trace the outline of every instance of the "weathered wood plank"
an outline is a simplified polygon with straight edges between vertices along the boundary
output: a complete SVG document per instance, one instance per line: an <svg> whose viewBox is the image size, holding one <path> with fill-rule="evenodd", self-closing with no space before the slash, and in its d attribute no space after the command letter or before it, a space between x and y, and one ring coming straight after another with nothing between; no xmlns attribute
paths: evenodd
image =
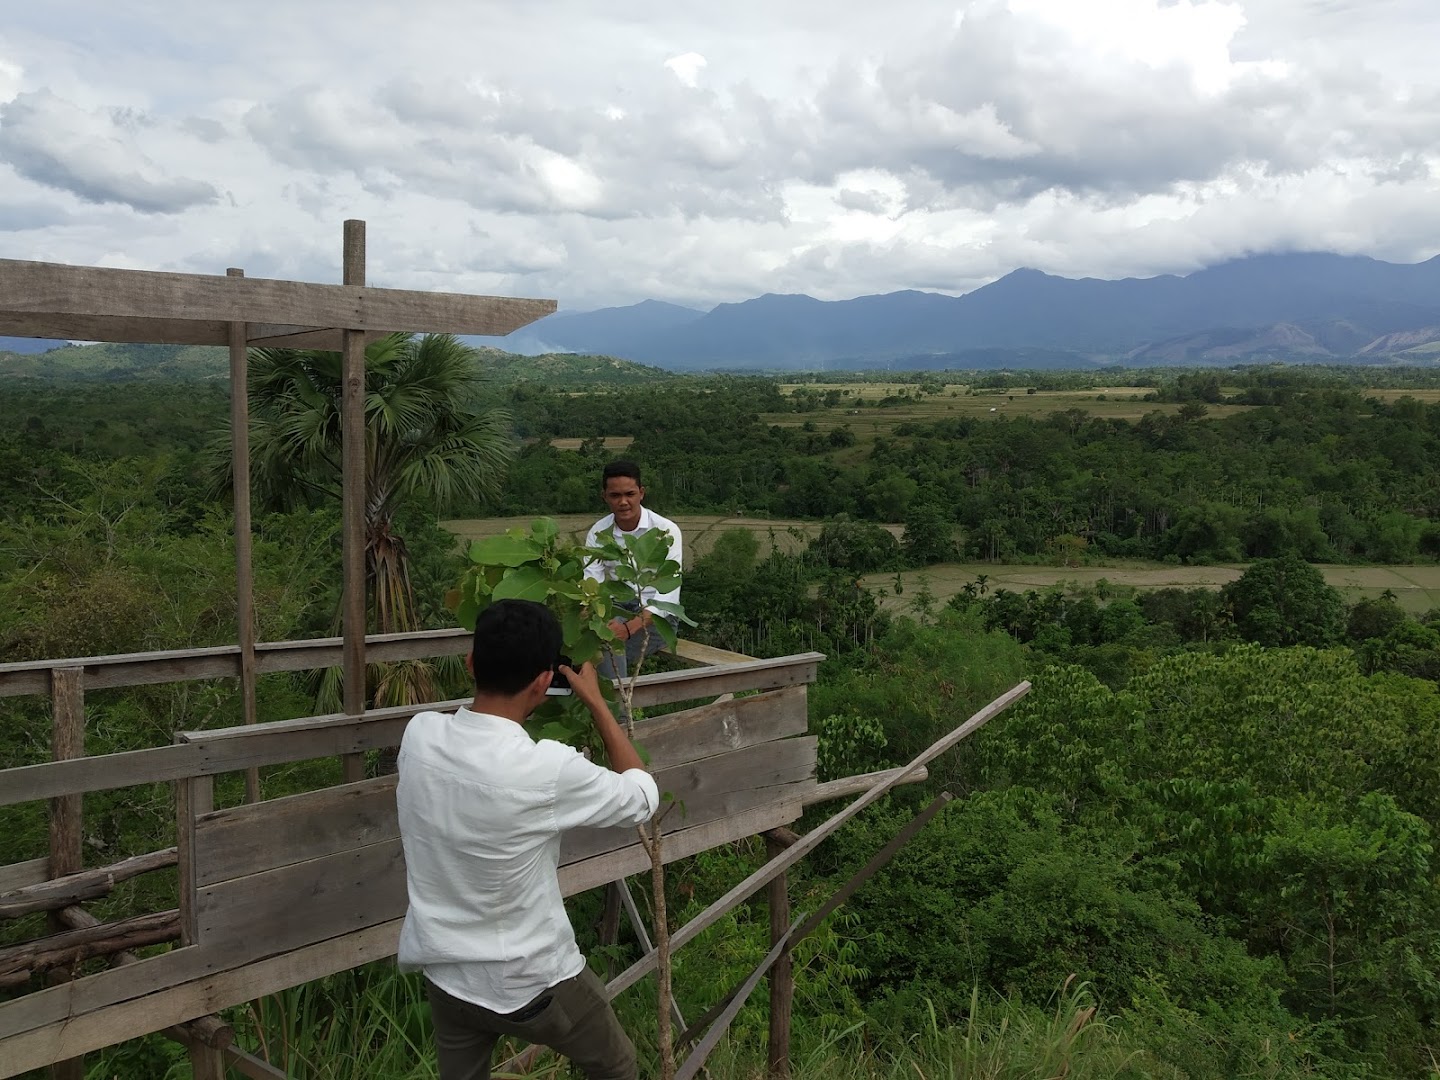
<svg viewBox="0 0 1440 1080"><path fill-rule="evenodd" d="M0 986L16 985L27 980L31 972L72 965L93 957L176 939L180 934L179 911L171 910L54 934L32 941L0 949Z"/></svg>
<svg viewBox="0 0 1440 1080"><path fill-rule="evenodd" d="M721 649L690 640L679 640L676 645L675 654L678 658L691 664L707 666L728 663L745 662L757 659L756 657Z"/></svg>
<svg viewBox="0 0 1440 1080"><path fill-rule="evenodd" d="M919 784L928 779L928 769L924 765L913 768L901 767L845 777L818 784L803 797L807 807L828 801L864 793L879 783L899 777L899 784Z"/></svg>
<svg viewBox="0 0 1440 1080"><path fill-rule="evenodd" d="M70 340L218 346L226 343L227 328L224 322L183 319L156 319L25 312L0 311L0 335Z"/></svg>
<svg viewBox="0 0 1440 1080"><path fill-rule="evenodd" d="M399 837L395 795L397 777L392 775L214 812L197 821L196 882L202 887L321 857L341 850L370 845Z"/></svg>
<svg viewBox="0 0 1440 1080"><path fill-rule="evenodd" d="M660 791L672 794L678 805L666 819L670 829L693 827L718 817L728 817L770 802L800 799L814 782L817 740L810 736L754 746L699 762L686 763L657 773L656 781ZM561 861L567 863L635 842L634 828L617 827L602 829L577 829L562 838Z"/></svg>
<svg viewBox="0 0 1440 1080"><path fill-rule="evenodd" d="M197 893L197 917L199 933L218 968L230 968L403 916L407 903L402 847L398 838L200 888Z"/></svg>
<svg viewBox="0 0 1440 1080"><path fill-rule="evenodd" d="M50 336L44 313L154 320L191 320L205 323L256 322L365 330L425 332L503 336L555 311L556 301L321 284L257 278L242 278L5 260L0 260L0 312L36 314L30 336ZM213 343L225 343L224 328Z"/></svg>
<svg viewBox="0 0 1440 1080"><path fill-rule="evenodd" d="M649 756L649 767L653 771L805 732L807 728L806 690L797 686L748 697L699 707L637 723L634 738Z"/></svg>
<svg viewBox="0 0 1440 1080"><path fill-rule="evenodd" d="M49 861L48 856L21 862L0 866L0 894L5 894L29 887L50 880Z"/></svg>
<svg viewBox="0 0 1440 1080"><path fill-rule="evenodd" d="M292 1080L287 1074L256 1055L244 1051L232 1044L223 1049L230 1068L253 1080Z"/></svg>

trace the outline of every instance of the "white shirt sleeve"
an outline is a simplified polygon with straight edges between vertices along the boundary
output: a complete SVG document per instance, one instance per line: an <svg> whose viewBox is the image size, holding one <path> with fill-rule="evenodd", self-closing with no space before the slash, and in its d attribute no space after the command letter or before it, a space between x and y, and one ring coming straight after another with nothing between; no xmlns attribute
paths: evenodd
<svg viewBox="0 0 1440 1080"><path fill-rule="evenodd" d="M559 832L583 826L602 827L639 824L650 819L659 806L659 792L653 777L643 770L633 769L618 773L589 761L576 752L562 764L558 777L554 812Z"/></svg>
<svg viewBox="0 0 1440 1080"><path fill-rule="evenodd" d="M606 567L602 560L595 558L587 562L583 571L585 577L601 582L605 581ZM595 547L601 531L600 524L606 520L602 518L593 525L587 533L584 542L584 547Z"/></svg>
<svg viewBox="0 0 1440 1080"><path fill-rule="evenodd" d="M681 531L676 523L670 522L665 528L672 542L666 558L683 567L683 551ZM668 592L660 593L650 589L645 590L644 602L648 610L656 611L648 605L655 601L677 604L680 602L680 589L678 586Z"/></svg>

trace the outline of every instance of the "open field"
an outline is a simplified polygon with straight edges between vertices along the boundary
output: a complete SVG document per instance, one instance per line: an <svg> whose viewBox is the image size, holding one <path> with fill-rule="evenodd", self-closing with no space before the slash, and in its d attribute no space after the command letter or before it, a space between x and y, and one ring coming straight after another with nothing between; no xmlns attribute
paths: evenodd
<svg viewBox="0 0 1440 1080"><path fill-rule="evenodd" d="M624 436L608 435L602 437L603 447L608 450L622 450L627 448L635 441L633 436ZM586 440L576 437L557 437L549 440L554 449L578 451Z"/></svg>
<svg viewBox="0 0 1440 1080"><path fill-rule="evenodd" d="M1009 416L1044 417L1061 410L1079 409L1098 417L1136 421L1148 412L1177 413L1182 406L1143 400L1150 388L1122 386L1078 390L1002 391L980 390L968 394L965 384L947 384L942 393L924 396L912 402L882 406L872 404L886 397L914 391L916 387L899 384L810 384L802 388L822 392L829 390L852 391L838 406L801 413L762 413L763 422L784 427L799 427L809 422L822 432L848 424L860 436L885 433L902 423L929 423L948 418L971 417L993 419ZM1207 417L1220 418L1249 410L1254 406L1208 405ZM792 392L798 384L782 384L782 392ZM857 397L867 404L856 407Z"/></svg>
<svg viewBox="0 0 1440 1080"><path fill-rule="evenodd" d="M1405 397L1409 397L1428 404L1440 403L1440 388L1410 389L1370 388L1362 391L1362 396L1368 398L1372 397L1387 403L1391 403Z"/></svg>
<svg viewBox="0 0 1440 1080"><path fill-rule="evenodd" d="M898 597L890 589L896 575L879 573L861 579L867 587L884 590L883 606L895 611L905 610L924 577L937 600L943 603L981 575L987 575L987 588L991 591L1002 588L1015 592L1044 589L1064 582L1089 587L1101 581L1143 589L1208 587L1216 589L1238 578L1245 568L1239 565L1179 566L1159 563L1127 562L1109 566L1060 567L1024 566L985 563L943 564L900 574L904 590ZM1386 566L1319 565L1326 581L1340 591L1348 604L1379 596L1386 588L1394 592L1401 607L1415 615L1440 606L1440 564Z"/></svg>
<svg viewBox="0 0 1440 1080"><path fill-rule="evenodd" d="M798 551L821 530L821 522L763 519L734 516L678 514L669 515L680 527L684 544L684 561L687 568L697 558L709 552L719 534L734 528L745 528L756 534L762 556L774 546L788 552ZM439 523L466 542L501 533L515 527L527 528L534 518L528 516L448 520ZM586 531L604 512L598 508L594 514L554 515L561 532L573 536L577 542L583 541ZM902 525L885 525L898 539L903 531ZM797 538L791 530L800 532Z"/></svg>

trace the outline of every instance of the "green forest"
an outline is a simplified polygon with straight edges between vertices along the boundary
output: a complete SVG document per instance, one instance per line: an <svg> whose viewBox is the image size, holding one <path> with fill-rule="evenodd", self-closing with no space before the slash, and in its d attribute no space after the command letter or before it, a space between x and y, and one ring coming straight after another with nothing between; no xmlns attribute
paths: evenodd
<svg viewBox="0 0 1440 1080"><path fill-rule="evenodd" d="M819 526L802 544L764 546L749 529L725 533L686 569L683 599L701 642L764 657L815 649L828 655L809 697L823 780L902 763L1023 678L1035 684L1029 696L822 846L791 881L796 912L812 909L942 789L956 799L796 953L795 1076L1290 1078L1440 1077L1440 610L1409 611L1386 594L1349 602L1314 569L1317 562L1433 566L1440 560L1440 371L1266 366L1217 371L883 375L885 394L864 394L868 377L655 377L590 363L569 383L561 365L533 378L485 378L486 363L465 349L393 341L371 356L368 417L375 437L404 449L369 534L382 566L406 570L376 591L410 599L374 608L375 627L455 625L442 599L465 569L447 518L600 512L599 467L620 452L642 463L653 509L803 519ZM233 526L226 473L228 397L222 383L164 378L61 381L34 376L0 380L0 662L224 644L235 638ZM255 563L261 641L333 633L339 583L339 509L333 493L334 373L322 358L270 355L251 362L256 476ZM295 1078L433 1077L428 1022L418 984L381 963L280 995L230 1016L245 1045L281 1049ZM1224 589L993 589L983 573L948 600L896 577L885 603L858 578L955 562L1107 565L1137 560L1245 565ZM169 744L175 732L238 723L237 688L222 681L94 692L87 697L88 753ZM700 1015L767 952L768 916L759 903L738 909L677 956L676 993L686 1016ZM170 792L160 786L86 798L87 856L99 864L174 842ZM676 862L669 875L671 921L679 925L765 857L758 841ZM157 1036L89 1056L92 1080L188 1076L183 1049ZM46 701L0 698L0 768L49 759ZM716 1078L763 1075L766 1002L756 994L709 1067ZM330 690L323 679L267 674L258 685L262 720L311 715ZM0 865L45 853L44 805L0 811ZM645 1058L653 1053L653 991L643 984L617 1003ZM329 761L264 773L267 797L340 771ZM628 960L596 950L599 896L575 899L571 917L592 960ZM463 672L441 666L406 685L449 697L463 692ZM119 888L96 912L128 912L164 881ZM19 941L44 925L21 920L0 930ZM216 797L237 802L242 778L226 777Z"/></svg>

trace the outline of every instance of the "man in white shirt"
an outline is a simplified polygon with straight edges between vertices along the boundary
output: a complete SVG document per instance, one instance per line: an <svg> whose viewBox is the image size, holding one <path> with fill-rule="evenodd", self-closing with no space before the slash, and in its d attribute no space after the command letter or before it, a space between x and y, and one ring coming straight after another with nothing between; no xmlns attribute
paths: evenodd
<svg viewBox="0 0 1440 1080"><path fill-rule="evenodd" d="M678 524L642 506L646 489L642 486L639 465L630 461L615 461L607 464L602 471L602 495L611 512L597 521L586 534L586 546L594 546L602 533L612 532L618 541L653 528L662 529L672 537L668 558L683 566L682 536ZM641 659L665 648L665 641L653 627L656 618L665 618L675 627L677 620L650 607L655 602L680 603L679 586L665 594L647 586L632 602L624 604L628 618L616 617L609 625L624 644L616 647L613 656L606 656L599 665L600 675L611 678L626 679L630 666L638 664ZM614 564L600 559L586 566L585 575L602 582L614 578Z"/></svg>
<svg viewBox="0 0 1440 1080"><path fill-rule="evenodd" d="M659 801L656 784L604 701L592 664L575 671L559 662L562 641L559 623L545 605L506 599L483 610L476 620L470 663L476 688L473 704L454 713L421 712L408 723L399 752L397 802L410 900L397 952L401 970L423 970L434 1021L440 1080L487 1080L494 1045L505 1033L548 1046L571 1059L592 1080L635 1080L635 1049L613 1013L601 984L578 949L562 900L557 871L561 833L580 826L638 825L653 816ZM608 770L557 741L534 741L521 725L544 699L557 670L567 676L573 692L588 707L611 764Z"/></svg>

